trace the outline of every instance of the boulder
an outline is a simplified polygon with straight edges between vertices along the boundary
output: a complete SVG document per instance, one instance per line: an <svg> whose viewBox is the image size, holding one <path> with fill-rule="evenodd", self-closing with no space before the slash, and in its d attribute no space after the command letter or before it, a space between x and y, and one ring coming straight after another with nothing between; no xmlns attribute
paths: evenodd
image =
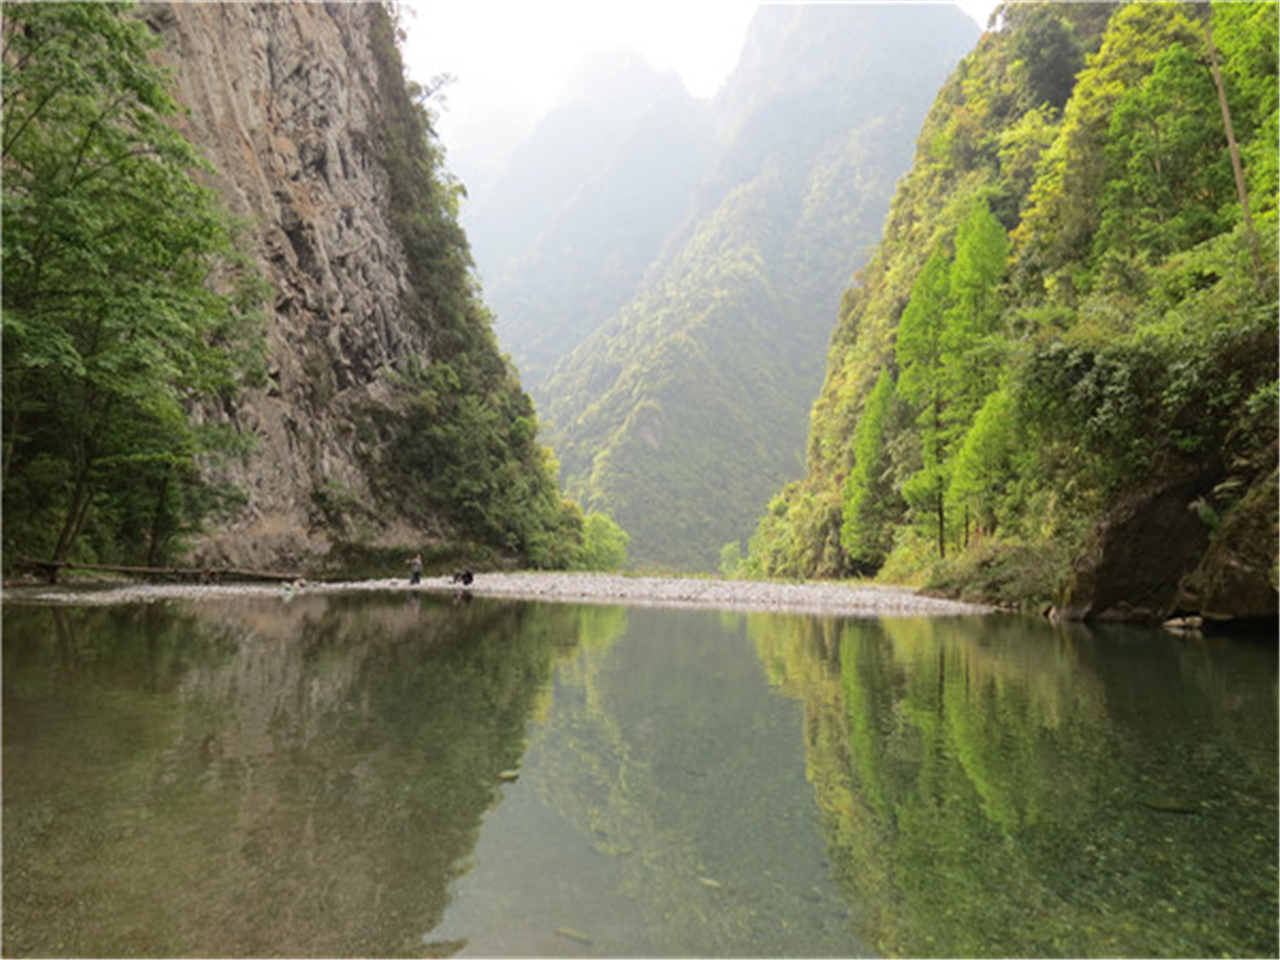
<svg viewBox="0 0 1280 960"><path fill-rule="evenodd" d="M1177 610L1197 613L1207 621L1268 620L1275 622L1280 613L1280 595L1277 591L1277 558L1280 533L1280 486L1276 470L1254 485L1240 501L1222 520L1195 569L1183 579L1174 605Z"/></svg>
<svg viewBox="0 0 1280 960"><path fill-rule="evenodd" d="M1059 619L1163 623L1173 618L1210 622L1275 620L1278 614L1277 573L1277 475L1273 459L1261 476L1250 480L1212 465L1164 464L1146 484L1120 499L1074 564L1063 598L1050 614Z"/></svg>
<svg viewBox="0 0 1280 960"><path fill-rule="evenodd" d="M1183 579L1196 568L1210 541L1210 528L1195 505L1213 489L1215 473L1182 466L1171 473L1162 473L1121 499L1094 534L1082 555L1076 560L1062 599L1051 614L1056 618L1074 620L1131 621L1160 623L1169 618L1175 609Z"/></svg>

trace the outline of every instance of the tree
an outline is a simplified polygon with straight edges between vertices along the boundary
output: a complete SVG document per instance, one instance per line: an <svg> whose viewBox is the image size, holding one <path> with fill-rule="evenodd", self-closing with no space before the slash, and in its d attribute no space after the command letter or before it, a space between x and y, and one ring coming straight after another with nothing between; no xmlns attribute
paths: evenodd
<svg viewBox="0 0 1280 960"><path fill-rule="evenodd" d="M1187 249L1221 231L1229 222L1222 211L1231 194L1232 175L1212 80L1185 46L1175 42L1156 59L1149 76L1126 92L1113 109L1105 151L1109 176L1102 195L1102 220L1095 242L1096 251L1116 250L1120 255L1157 263L1175 251Z"/></svg>
<svg viewBox="0 0 1280 960"><path fill-rule="evenodd" d="M1265 282L1258 240L1250 204L1249 191L1242 163L1241 151L1238 142L1217 48L1212 35L1211 17L1207 16L1202 20L1207 54L1218 100L1240 206L1241 219L1248 241L1255 274L1260 284Z"/></svg>
<svg viewBox="0 0 1280 960"><path fill-rule="evenodd" d="M885 367L867 398L863 412L857 423L852 442L854 462L844 482L841 536L841 544L855 565L869 571L882 565L892 545L892 522L900 516L899 500L891 484L891 461L884 441L895 393L895 384L891 371Z"/></svg>
<svg viewBox="0 0 1280 960"><path fill-rule="evenodd" d="M928 513L935 519L939 555L945 557L947 528L946 492L952 451L968 429L978 408L998 383L1003 354L997 334L999 311L997 288L1006 269L1010 246L1004 230L983 199L975 199L956 233L954 262L949 263L942 251L935 251L920 273L898 329L896 355L901 370L898 391L905 400L918 406L921 466L903 485L902 495L918 514Z"/></svg>
<svg viewBox="0 0 1280 960"><path fill-rule="evenodd" d="M1211 18L1204 23L1207 51L1221 64L1215 82L1228 104L1223 113L1224 122L1240 141L1240 158L1247 182L1241 196L1259 218L1275 215L1280 193L1280 153L1275 147L1280 137L1280 81L1280 32L1277 28L1276 9L1272 4L1214 3Z"/></svg>
<svg viewBox="0 0 1280 960"><path fill-rule="evenodd" d="M955 257L949 272L949 292L951 305L946 312L941 337L941 364L947 403L946 418L950 426L949 440L953 442L967 429L983 400L995 388L1002 362L1002 352L998 335L1000 311L998 288L1007 267L1010 245L1005 230L982 199L977 199L957 230L955 242Z"/></svg>
<svg viewBox="0 0 1280 960"><path fill-rule="evenodd" d="M234 251L232 228L194 173L204 165L194 149L169 123L176 107L167 90L167 76L147 58L157 42L122 3L6 4L3 32L3 301L4 496L7 518L22 518L6 527L6 543L65 560L90 529L101 552L143 552L155 561L176 533L192 527L211 503L200 491L198 461L221 447L214 432L198 428L187 412L200 400L228 400L260 362L261 340L256 308L263 292L255 274ZM226 293L215 290L209 279L216 275Z"/></svg>
<svg viewBox="0 0 1280 960"><path fill-rule="evenodd" d="M1119 7L1109 20L1102 46L1079 74L1070 101L1065 105L1060 133L1044 156L1021 223L1014 234L1021 264L1041 278L1051 299L1069 304L1079 292L1076 266L1087 257L1102 214L1102 192L1108 176L1105 149L1114 105L1147 76L1159 55L1177 42L1196 50L1198 32L1179 3L1131 3Z"/></svg>
<svg viewBox="0 0 1280 960"><path fill-rule="evenodd" d="M922 407L941 403L941 383L937 375L943 357L943 331L946 312L949 306L949 262L943 250L935 250L921 270L912 288L910 299L897 329L895 355L900 371L898 393L909 402Z"/></svg>
<svg viewBox="0 0 1280 960"><path fill-rule="evenodd" d="M898 394L919 409L918 422L920 427L921 467L903 486L903 495L917 515L932 515L935 520L939 554L945 557L945 450L946 442L944 418L946 402L943 373L945 320L950 303L948 261L942 250L935 250L918 276L897 331L896 356L900 372Z"/></svg>
<svg viewBox="0 0 1280 960"><path fill-rule="evenodd" d="M1017 448L1016 408L1011 394L1005 390L998 390L988 396L956 453L947 497L954 510L963 510L966 518L972 518L974 533L979 536L995 532L999 522L998 507L1005 487L1013 481Z"/></svg>
<svg viewBox="0 0 1280 960"><path fill-rule="evenodd" d="M1029 9L1013 37L1011 53L1026 74L1022 96L1027 109L1037 109L1046 104L1056 110L1062 110L1071 95L1077 73L1083 64L1082 50L1070 23L1063 22L1053 4L1037 4Z"/></svg>
<svg viewBox="0 0 1280 960"><path fill-rule="evenodd" d="M592 511L585 516L583 531L583 547L580 561L578 565L581 569L597 571L614 571L624 566L627 560L627 550L630 536L606 514Z"/></svg>
<svg viewBox="0 0 1280 960"><path fill-rule="evenodd" d="M725 577L730 579L739 578L744 568L744 560L740 541L734 541L726 542L722 547L720 552L719 571Z"/></svg>

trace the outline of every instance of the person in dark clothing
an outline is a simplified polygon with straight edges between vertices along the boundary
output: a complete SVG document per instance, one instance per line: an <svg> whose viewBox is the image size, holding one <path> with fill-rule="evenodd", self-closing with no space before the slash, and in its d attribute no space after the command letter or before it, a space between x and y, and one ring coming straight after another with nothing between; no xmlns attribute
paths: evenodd
<svg viewBox="0 0 1280 960"><path fill-rule="evenodd" d="M423 564L420 552L414 556L410 561L410 585L420 584L423 566Z"/></svg>

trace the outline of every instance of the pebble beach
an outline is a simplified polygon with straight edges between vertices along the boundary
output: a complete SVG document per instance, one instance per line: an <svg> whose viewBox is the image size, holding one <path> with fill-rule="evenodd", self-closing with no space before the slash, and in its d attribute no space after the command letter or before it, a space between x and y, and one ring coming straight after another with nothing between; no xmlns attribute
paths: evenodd
<svg viewBox="0 0 1280 960"><path fill-rule="evenodd" d="M411 592L457 594L463 591L473 597L498 597L541 601L814 613L868 617L958 615L988 613L991 608L926 595L904 588L852 582L816 582L796 583L680 577L627 576L612 574L545 572L479 573L468 587L461 588L448 577L428 577L414 586L405 578L290 584L148 584L37 586L5 587L4 601L88 605L249 597L293 598L300 595L351 592Z"/></svg>

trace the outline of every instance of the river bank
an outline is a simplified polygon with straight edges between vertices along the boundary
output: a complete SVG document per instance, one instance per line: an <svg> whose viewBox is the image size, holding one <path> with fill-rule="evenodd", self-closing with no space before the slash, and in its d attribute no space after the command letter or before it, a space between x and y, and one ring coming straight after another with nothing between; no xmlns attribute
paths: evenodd
<svg viewBox="0 0 1280 960"><path fill-rule="evenodd" d="M286 585L246 583L207 585L123 583L110 585L94 584L40 585L5 587L4 601L50 604L95 605L237 597L278 597L287 600L301 595L367 591L422 592L577 603L592 603L818 613L857 616L924 616L990 613L990 608L920 594L905 588L846 582L785 583L761 581L550 572L478 573L471 584L463 589L446 577L430 577L413 586L404 578L333 582L304 582Z"/></svg>

